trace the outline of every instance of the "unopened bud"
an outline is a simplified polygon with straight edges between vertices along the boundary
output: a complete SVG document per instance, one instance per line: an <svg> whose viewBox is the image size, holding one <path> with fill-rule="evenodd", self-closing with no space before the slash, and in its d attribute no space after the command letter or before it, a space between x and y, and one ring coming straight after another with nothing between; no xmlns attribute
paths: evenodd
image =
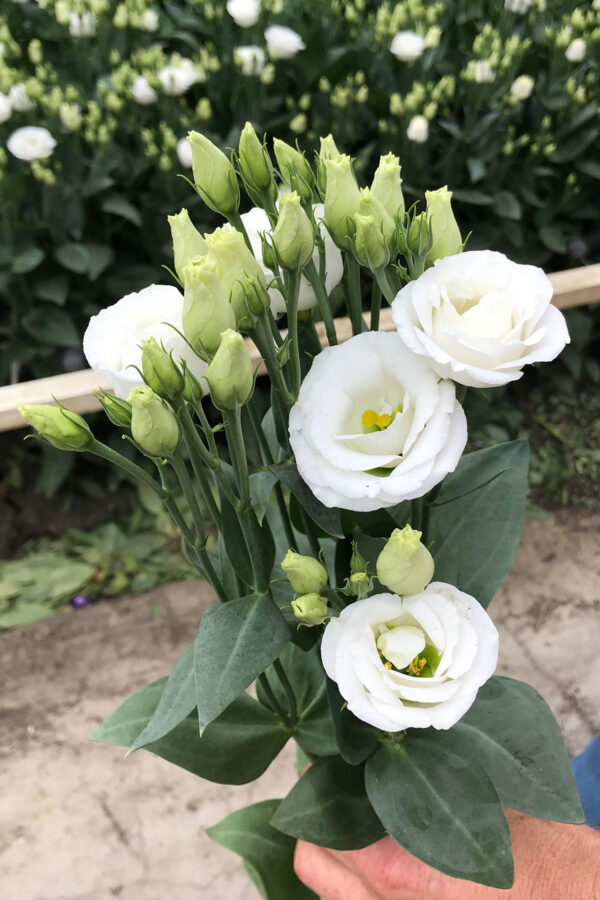
<svg viewBox="0 0 600 900"><path fill-rule="evenodd" d="M217 351L207 370L206 377L213 402L219 410L233 410L239 405L243 405L250 398L253 387L253 372L250 354L241 335L235 331L228 329L221 334L221 342Z"/></svg>
<svg viewBox="0 0 600 900"><path fill-rule="evenodd" d="M317 181L318 189L323 197L326 191L327 174L325 164L325 159L332 159L341 155L331 134L324 138L320 137L320 150L317 156Z"/></svg>
<svg viewBox="0 0 600 900"><path fill-rule="evenodd" d="M314 176L310 165L305 158L304 154L282 140L275 138L273 142L274 151L280 173L284 182L289 185L292 174L296 171L307 182L312 185L314 181Z"/></svg>
<svg viewBox="0 0 600 900"><path fill-rule="evenodd" d="M199 356L204 357L206 352L214 354L221 343L221 332L235 327L235 313L222 287L216 261L207 256L199 260L188 264L184 270L184 300L182 320L183 332L187 340Z"/></svg>
<svg viewBox="0 0 600 900"><path fill-rule="evenodd" d="M233 165L223 152L202 134L193 131L188 134L188 141L192 149L192 163L195 186L198 192L204 201L209 207L225 216L237 211L240 200L239 186Z"/></svg>
<svg viewBox="0 0 600 900"><path fill-rule="evenodd" d="M408 229L407 239L409 251L418 255L428 252L431 242L430 230L426 213L422 212L414 217Z"/></svg>
<svg viewBox="0 0 600 900"><path fill-rule="evenodd" d="M327 571L320 561L310 556L301 555L290 549L282 561L281 566L296 594L318 594L326 585L328 580Z"/></svg>
<svg viewBox="0 0 600 900"><path fill-rule="evenodd" d="M132 410L131 430L133 438L145 454L152 457L171 457L176 450L180 437L179 426L175 415L170 406L147 385L134 387L127 398Z"/></svg>
<svg viewBox="0 0 600 900"><path fill-rule="evenodd" d="M247 247L243 235L235 229L228 227L216 229L212 234L205 235L212 255L216 261L221 286L225 292L234 311L238 328L251 328L255 321L248 309L245 293L244 284L247 277L252 277L261 285L266 286L265 276L262 268L251 251Z"/></svg>
<svg viewBox="0 0 600 900"><path fill-rule="evenodd" d="M309 593L298 597L291 602L292 609L297 620L302 624L308 626L317 626L323 624L328 615L328 609L326 601L317 593Z"/></svg>
<svg viewBox="0 0 600 900"><path fill-rule="evenodd" d="M324 210L324 217L326 225L336 244L340 247L346 249L350 246L348 222L359 210L360 202L360 191L352 167L352 159L346 155L340 155L335 158L325 160L327 176Z"/></svg>
<svg viewBox="0 0 600 900"><path fill-rule="evenodd" d="M150 386L156 394L164 398L172 400L180 397L184 388L184 376L169 353L157 343L156 338L152 337L142 342L142 371L146 384Z"/></svg>
<svg viewBox="0 0 600 900"><path fill-rule="evenodd" d="M380 583L398 595L410 596L420 593L432 579L434 571L434 561L429 551L421 542L421 532L412 529L410 525L406 525L403 529L395 529L378 557L376 566L378 579Z"/></svg>
<svg viewBox="0 0 600 900"><path fill-rule="evenodd" d="M131 406L126 400L116 397L102 390L95 395L102 406L107 416L112 423L118 427L126 428L130 428L131 424Z"/></svg>
<svg viewBox="0 0 600 900"><path fill-rule="evenodd" d="M279 263L283 268L293 271L300 271L312 257L314 246L314 230L311 222L301 205L299 195L294 192L283 194L280 199L278 219L272 237L273 244Z"/></svg>
<svg viewBox="0 0 600 900"><path fill-rule="evenodd" d="M257 191L267 191L273 183L273 168L270 157L266 148L259 140L252 125L247 122L240 136L238 155L243 178L246 183Z"/></svg>
<svg viewBox="0 0 600 900"><path fill-rule="evenodd" d="M389 214L383 205L375 196L369 188L360 189L360 204L359 211L362 216L373 216L376 225L378 229L383 235L385 241L389 243L393 237L396 226L394 218Z"/></svg>
<svg viewBox="0 0 600 900"><path fill-rule="evenodd" d="M247 305L253 314L260 317L270 306L270 298L267 289L254 278L251 276L247 276L243 284L245 292Z"/></svg>
<svg viewBox="0 0 600 900"><path fill-rule="evenodd" d="M438 259L457 254L461 251L463 243L460 231L454 216L451 205L452 192L445 186L435 191L426 191L427 212L432 241L432 244L426 255L426 265L431 265Z"/></svg>
<svg viewBox="0 0 600 900"><path fill-rule="evenodd" d="M401 168L399 158L391 153L380 158L379 166L375 172L371 188L371 195L382 204L386 211L393 219L404 214L405 205L401 187L402 182L401 175Z"/></svg>
<svg viewBox="0 0 600 900"><path fill-rule="evenodd" d="M22 404L16 408L23 417L39 434L46 441L53 446L61 450L80 451L87 449L94 441L94 437L88 425L82 417L63 406Z"/></svg>
<svg viewBox="0 0 600 900"><path fill-rule="evenodd" d="M182 284L184 279L183 274L184 267L192 260L204 256L208 251L206 241L193 225L190 219L187 209L183 208L178 214L168 217L173 242L174 262L175 271Z"/></svg>
<svg viewBox="0 0 600 900"><path fill-rule="evenodd" d="M385 240L380 227L376 222L373 215L362 215L357 213L354 218L356 232L354 238L354 252L360 264L374 271L383 267L389 262L390 256Z"/></svg>

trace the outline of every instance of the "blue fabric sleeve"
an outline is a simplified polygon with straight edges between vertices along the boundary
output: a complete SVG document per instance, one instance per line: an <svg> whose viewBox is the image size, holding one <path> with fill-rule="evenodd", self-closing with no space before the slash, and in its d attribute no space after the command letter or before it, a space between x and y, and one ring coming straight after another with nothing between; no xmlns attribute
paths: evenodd
<svg viewBox="0 0 600 900"><path fill-rule="evenodd" d="M588 747L572 761L572 768L578 787L587 824L600 830L600 734L588 745Z"/></svg>

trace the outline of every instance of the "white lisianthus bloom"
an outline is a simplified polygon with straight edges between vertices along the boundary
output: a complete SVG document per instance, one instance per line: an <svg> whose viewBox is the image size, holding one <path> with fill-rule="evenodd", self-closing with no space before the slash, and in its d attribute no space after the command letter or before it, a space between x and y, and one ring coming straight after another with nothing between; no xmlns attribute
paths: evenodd
<svg viewBox="0 0 600 900"><path fill-rule="evenodd" d="M190 59L184 58L175 63L162 67L157 74L158 79L165 93L172 96L178 96L183 94L198 81L198 73L194 64Z"/></svg>
<svg viewBox="0 0 600 900"><path fill-rule="evenodd" d="M448 584L433 581L422 593L403 598L387 593L372 596L351 604L326 625L321 648L322 663L329 677L335 681L351 712L359 719L386 732L396 732L409 728L449 729L465 714L474 702L478 690L496 670L498 651L498 633L490 618L476 599Z"/></svg>
<svg viewBox="0 0 600 900"><path fill-rule="evenodd" d="M535 83L534 79L528 75L521 75L515 79L511 87L510 91L513 96L516 96L519 100L523 101L527 99L531 96Z"/></svg>
<svg viewBox="0 0 600 900"><path fill-rule="evenodd" d="M26 93L25 84L19 83L11 87L8 96L14 110L20 112L25 112L30 111L35 108L35 102Z"/></svg>
<svg viewBox="0 0 600 900"><path fill-rule="evenodd" d="M234 48L234 61L240 68L243 74L247 76L259 76L263 71L265 67L266 59L265 51L260 47L256 45L245 45Z"/></svg>
<svg viewBox="0 0 600 900"><path fill-rule="evenodd" d="M131 389L144 383L135 366L142 371L142 341L153 337L170 352L177 363L184 358L192 374L204 384L203 378L208 366L197 357L178 332L183 332L182 319L184 297L175 286L153 284L136 293L129 294L91 318L83 338L83 350L89 365L111 388L117 397L126 399Z"/></svg>
<svg viewBox="0 0 600 900"><path fill-rule="evenodd" d="M192 148L185 136L178 141L176 149L179 162L185 168L192 168L193 160Z"/></svg>
<svg viewBox="0 0 600 900"><path fill-rule="evenodd" d="M341 280L343 273L343 261L340 251L335 245L329 233L322 222L324 214L324 204L317 204L313 207L316 222L320 224L320 231L324 242L326 274L325 281L325 287L328 294L332 291ZM267 214L262 208L254 207L249 212L243 213L241 217L249 237L254 255L262 267L268 283L274 279L274 273L263 263L260 233L271 235L272 230ZM302 277L299 290L298 309L305 310L314 307L317 301L313 290L306 278ZM268 289L271 300L271 310L276 317L284 313L286 309L284 297L276 287ZM313 259L318 270L319 262L318 249L314 248Z"/></svg>
<svg viewBox="0 0 600 900"><path fill-rule="evenodd" d="M487 60L478 60L474 63L473 72L475 82L479 84L486 83L490 83L494 81L496 76L493 68Z"/></svg>
<svg viewBox="0 0 600 900"><path fill-rule="evenodd" d="M140 74L141 75L136 76L131 87L131 91L134 101L141 105L152 105L158 98L158 94L150 84L145 76Z"/></svg>
<svg viewBox="0 0 600 900"><path fill-rule="evenodd" d="M12 133L7 142L7 147L13 156L21 160L29 162L35 160L50 157L56 146L56 142L52 135L46 128L34 126L25 126Z"/></svg>
<svg viewBox="0 0 600 900"><path fill-rule="evenodd" d="M75 12L71 12L69 22L69 33L74 37L80 38L93 36L96 32L96 17L87 11L79 15Z"/></svg>
<svg viewBox="0 0 600 900"><path fill-rule="evenodd" d="M412 62L419 58L425 50L426 44L424 37L411 30L404 30L397 33L394 37L390 47L390 51L397 59L407 62Z"/></svg>
<svg viewBox="0 0 600 900"><path fill-rule="evenodd" d="M410 121L406 133L409 140L418 143L423 143L427 141L429 134L429 124L427 119L422 115L414 115Z"/></svg>
<svg viewBox="0 0 600 900"><path fill-rule="evenodd" d="M530 8L532 4L533 0L505 0L505 7L508 11L519 14L525 14Z"/></svg>
<svg viewBox="0 0 600 900"><path fill-rule="evenodd" d="M568 61L574 63L580 62L585 58L587 47L586 41L582 38L574 38L569 44L565 52L565 56Z"/></svg>
<svg viewBox="0 0 600 900"><path fill-rule="evenodd" d="M272 25L266 29L264 35L270 56L276 59L289 59L295 56L299 52L305 49L306 46L299 34L289 27L278 25Z"/></svg>
<svg viewBox="0 0 600 900"><path fill-rule="evenodd" d="M140 28L145 31L149 32L153 32L157 30L159 26L159 16L157 10L149 8L143 11L140 21Z"/></svg>
<svg viewBox="0 0 600 900"><path fill-rule="evenodd" d="M327 348L317 356L304 380L289 419L290 441L300 475L315 496L326 506L358 511L373 511L424 495L456 467L466 443L467 429L464 413L455 396L454 384L450 381L439 381L425 360L411 353L397 335L380 332L365 332L340 345Z"/></svg>
<svg viewBox="0 0 600 900"><path fill-rule="evenodd" d="M239 27L248 28L256 24L260 16L261 6L260 0L228 0L226 7L228 13Z"/></svg>
<svg viewBox="0 0 600 900"><path fill-rule="evenodd" d="M0 93L0 124L9 120L11 116L13 111L13 107L9 96L2 93Z"/></svg>
<svg viewBox="0 0 600 900"><path fill-rule="evenodd" d="M429 364L438 375L472 387L499 386L520 378L525 364L553 360L570 340L564 316L552 303L553 286L540 268L514 263L501 253L486 250L465 252L440 259L421 276L401 289L392 305L393 316L402 340L416 353L428 359Z"/></svg>

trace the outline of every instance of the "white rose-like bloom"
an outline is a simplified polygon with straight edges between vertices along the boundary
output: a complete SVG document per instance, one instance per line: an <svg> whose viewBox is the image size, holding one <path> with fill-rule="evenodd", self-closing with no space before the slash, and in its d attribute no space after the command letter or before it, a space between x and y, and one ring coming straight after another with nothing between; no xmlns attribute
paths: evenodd
<svg viewBox="0 0 600 900"><path fill-rule="evenodd" d="M178 96L183 94L198 81L198 73L194 64L190 59L184 58L178 62L165 66L158 71L157 76L160 83L165 93L171 96Z"/></svg>
<svg viewBox="0 0 600 900"><path fill-rule="evenodd" d="M25 126L14 131L7 140L7 147L12 155L21 160L29 162L35 160L50 157L56 146L56 142L52 135L46 128L34 126Z"/></svg>
<svg viewBox="0 0 600 900"><path fill-rule="evenodd" d="M397 33L394 37L390 47L390 51L397 59L407 62L411 62L419 58L425 50L426 44L424 37L411 30L404 30Z"/></svg>
<svg viewBox="0 0 600 900"><path fill-rule="evenodd" d="M495 79L495 71L487 60L476 60L473 70L475 82L479 84L486 83L492 83Z"/></svg>
<svg viewBox="0 0 600 900"><path fill-rule="evenodd" d="M565 56L568 61L574 63L581 62L585 57L587 48L586 41L582 38L576 38L571 41L565 52Z"/></svg>
<svg viewBox="0 0 600 900"><path fill-rule="evenodd" d="M268 51L271 56L276 59L289 59L295 56L299 52L305 49L306 46L299 34L289 27L278 25L272 25L267 28L264 33Z"/></svg>
<svg viewBox="0 0 600 900"><path fill-rule="evenodd" d="M157 10L148 8L143 11L140 21L140 28L145 31L149 32L153 32L157 30L159 26L159 16Z"/></svg>
<svg viewBox="0 0 600 900"><path fill-rule="evenodd" d="M409 140L418 143L423 143L427 141L429 134L429 124L427 119L422 115L414 115L410 121L406 133Z"/></svg>
<svg viewBox="0 0 600 900"><path fill-rule="evenodd" d="M156 102L158 98L157 92L154 89L149 83L146 77L140 74L141 75L136 76L131 87L131 91L134 101L141 105L150 105Z"/></svg>
<svg viewBox="0 0 600 900"><path fill-rule="evenodd" d="M176 330L182 332L183 294L174 286L153 284L136 293L129 294L91 318L83 338L83 351L90 366L112 389L117 397L126 399L131 389L144 383L138 371L130 366L142 367L141 341L153 337L170 352L177 363L184 358L192 374L200 380L206 372L207 365L197 357Z"/></svg>
<svg viewBox="0 0 600 900"><path fill-rule="evenodd" d="M243 74L247 76L260 76L265 67L266 59L265 51L260 47L256 45L243 45L235 48L233 53L234 57L234 62L240 67Z"/></svg>
<svg viewBox="0 0 600 900"><path fill-rule="evenodd" d="M339 345L327 348L316 357L302 384L297 401L291 410L289 422L290 440L300 475L315 496L326 506L366 512L388 507L424 495L456 467L466 443L467 429L464 413L455 396L454 384L450 381L439 381L425 360L411 353L396 334L366 331Z"/></svg>
<svg viewBox="0 0 600 900"><path fill-rule="evenodd" d="M245 28L252 27L259 19L261 8L260 0L228 0L226 7L228 13L233 19L238 26Z"/></svg>
<svg viewBox="0 0 600 900"><path fill-rule="evenodd" d="M89 12L85 12L80 15L74 12L70 13L69 31L72 36L77 38L84 37L90 37L94 35L96 31L96 17Z"/></svg>
<svg viewBox="0 0 600 900"><path fill-rule="evenodd" d="M33 110L36 104L26 93L25 84L19 83L11 87L8 96L14 110L18 112L25 112Z"/></svg>
<svg viewBox="0 0 600 900"><path fill-rule="evenodd" d="M498 633L490 618L476 599L448 584L434 581L420 594L404 598L387 593L372 596L351 604L327 624L321 646L322 661L327 675L336 683L350 710L357 718L387 732L395 732L410 728L449 729L465 714L474 702L478 690L495 672L498 654Z"/></svg>
<svg viewBox="0 0 600 900"><path fill-rule="evenodd" d="M192 168L193 160L192 148L185 136L178 141L176 148L176 152L180 163L184 168Z"/></svg>
<svg viewBox="0 0 600 900"><path fill-rule="evenodd" d="M0 124L9 120L12 114L13 108L12 103L8 95L6 95L0 92Z"/></svg>
<svg viewBox="0 0 600 900"><path fill-rule="evenodd" d="M570 340L564 316L552 303L553 285L539 267L514 263L501 253L486 250L466 252L436 260L435 264L418 278L401 289L392 305L393 317L402 340L416 353L427 358L432 369L440 376L470 387L500 386L520 378L525 364L553 360Z"/></svg>
<svg viewBox="0 0 600 900"><path fill-rule="evenodd" d="M505 7L508 11L519 14L525 14L530 8L532 4L532 0L505 0Z"/></svg>
<svg viewBox="0 0 600 900"><path fill-rule="evenodd" d="M510 91L512 95L516 96L519 100L524 101L530 97L534 87L535 83L534 79L528 75L521 75L515 79L511 87Z"/></svg>
<svg viewBox="0 0 600 900"><path fill-rule="evenodd" d="M341 280L343 273L343 262L341 254L322 222L324 215L324 204L317 204L313 206L316 223L320 223L320 231L324 242L326 267L325 287L328 295ZM271 234L272 230L267 214L262 208L254 207L249 212L243 213L241 217L249 237L254 255L263 268L268 284L274 277L274 273L263 263L262 252L261 233ZM300 311L314 307L317 301L313 289L306 278L302 277L299 290L298 307ZM286 304L283 296L277 288L273 287L268 291L271 299L271 310L276 317L286 312ZM318 248L314 249L313 260L318 270L319 262Z"/></svg>

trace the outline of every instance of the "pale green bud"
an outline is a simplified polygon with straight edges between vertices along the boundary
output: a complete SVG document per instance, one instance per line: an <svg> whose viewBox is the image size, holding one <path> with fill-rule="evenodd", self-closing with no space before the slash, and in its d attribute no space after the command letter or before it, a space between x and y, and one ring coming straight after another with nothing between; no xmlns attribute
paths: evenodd
<svg viewBox="0 0 600 900"><path fill-rule="evenodd" d="M375 196L369 188L360 189L360 202L359 211L362 216L373 216L375 223L387 242L391 241L395 231L396 226L393 216L389 214L381 202Z"/></svg>
<svg viewBox="0 0 600 900"><path fill-rule="evenodd" d="M401 168L399 158L391 153L380 158L380 163L375 173L371 187L371 194L385 209L392 218L403 215L405 207L401 186L402 182L401 175Z"/></svg>
<svg viewBox="0 0 600 900"><path fill-rule="evenodd" d="M373 215L362 215L358 213L353 217L356 230L354 238L354 252L360 264L373 270L379 269L389 262L390 255L382 232Z"/></svg>
<svg viewBox="0 0 600 900"><path fill-rule="evenodd" d="M308 593L293 600L291 604L296 619L302 624L308 626L317 626L323 624L328 615L328 609L326 601L316 593Z"/></svg>
<svg viewBox="0 0 600 900"><path fill-rule="evenodd" d="M142 371L146 384L150 386L156 394L167 399L174 399L180 397L183 392L185 385L183 375L170 354L162 347L158 343L154 337L150 337L149 339L142 341Z"/></svg>
<svg viewBox="0 0 600 900"><path fill-rule="evenodd" d="M325 195L327 177L325 165L325 160L339 157L340 153L335 143L333 136L330 134L324 138L320 137L320 150L317 157L317 180L319 189L322 195Z"/></svg>
<svg viewBox="0 0 600 900"><path fill-rule="evenodd" d="M189 263L184 270L184 301L182 323L184 335L199 356L204 356L206 351L210 354L215 353L221 342L221 332L235 328L235 313L221 284L216 261L207 256Z"/></svg>
<svg viewBox="0 0 600 900"><path fill-rule="evenodd" d="M282 140L275 138L273 142L274 151L280 173L283 180L286 184L290 184L291 176L295 171L311 185L314 183L314 176L311 167L303 154Z"/></svg>
<svg viewBox="0 0 600 900"><path fill-rule="evenodd" d="M29 424L51 445L62 450L81 451L87 449L94 441L94 437L88 425L82 417L63 406L22 404L17 407L18 411Z"/></svg>
<svg viewBox="0 0 600 900"><path fill-rule="evenodd" d="M175 415L170 406L147 385L142 385L133 388L127 399L131 406L132 417L131 422L132 436L143 452L152 457L171 457L176 450L180 437L179 426Z"/></svg>
<svg viewBox="0 0 600 900"><path fill-rule="evenodd" d="M434 561L429 551L421 542L421 532L412 529L410 525L406 525L403 529L395 529L378 557L376 565L377 577L381 584L400 596L410 596L420 593L431 581L434 571Z"/></svg>
<svg viewBox="0 0 600 900"><path fill-rule="evenodd" d="M255 279L248 275L243 283L247 303L253 313L258 316L262 315L270 306L270 298L267 289Z"/></svg>
<svg viewBox="0 0 600 900"><path fill-rule="evenodd" d="M114 396L101 389L95 396L102 406L107 416L112 423L118 427L126 428L130 428L131 424L131 405L125 400Z"/></svg>
<svg viewBox="0 0 600 900"><path fill-rule="evenodd" d="M349 245L349 238L348 221L359 211L360 201L360 191L352 167L352 160L349 156L341 154L334 158L324 160L327 176L324 210L324 217L327 228L338 246L346 249Z"/></svg>
<svg viewBox="0 0 600 900"><path fill-rule="evenodd" d="M279 263L283 268L293 271L300 271L312 257L314 246L314 230L311 222L301 205L300 197L295 191L282 195L280 199L278 219L272 235L273 246L276 252Z"/></svg>
<svg viewBox="0 0 600 900"><path fill-rule="evenodd" d="M430 243L431 239L430 231L427 214L423 212L415 216L408 230L408 249L415 254L421 254L426 251Z"/></svg>
<svg viewBox="0 0 600 900"><path fill-rule="evenodd" d="M234 410L236 406L245 404L252 394L253 384L253 372L250 354L241 335L232 329L228 329L222 333L220 345L208 368L206 375L214 405L221 410Z"/></svg>
<svg viewBox="0 0 600 900"><path fill-rule="evenodd" d="M259 191L267 191L273 183L273 168L270 157L266 148L259 140L251 123L247 122L241 134L239 144L239 161L244 180L252 187Z"/></svg>
<svg viewBox="0 0 600 900"><path fill-rule="evenodd" d="M254 323L254 319L248 308L244 286L247 277L252 277L262 286L266 286L265 276L262 268L246 245L243 235L236 229L225 227L215 230L212 234L206 235L206 241L217 264L217 268L221 284L230 303L234 310L237 326L241 328L250 328Z"/></svg>
<svg viewBox="0 0 600 900"><path fill-rule="evenodd" d="M188 141L192 149L192 163L193 173L196 189L204 201L209 207L225 216L237 211L240 200L239 187L236 174L232 164L223 152L204 136L197 132L193 131L188 134Z"/></svg>
<svg viewBox="0 0 600 900"><path fill-rule="evenodd" d="M167 217L171 230L173 244L174 262L175 271L182 284L184 280L184 269L190 261L206 255L208 251L207 243L191 222L187 209L183 208L178 214Z"/></svg>
<svg viewBox="0 0 600 900"><path fill-rule="evenodd" d="M434 191L426 191L427 212L432 241L432 245L426 256L426 265L431 265L437 259L460 253L463 241L451 207L451 193L446 186Z"/></svg>
<svg viewBox="0 0 600 900"><path fill-rule="evenodd" d="M318 594L326 585L328 580L327 571L320 561L313 557L302 555L290 549L282 561L281 566L296 594Z"/></svg>

